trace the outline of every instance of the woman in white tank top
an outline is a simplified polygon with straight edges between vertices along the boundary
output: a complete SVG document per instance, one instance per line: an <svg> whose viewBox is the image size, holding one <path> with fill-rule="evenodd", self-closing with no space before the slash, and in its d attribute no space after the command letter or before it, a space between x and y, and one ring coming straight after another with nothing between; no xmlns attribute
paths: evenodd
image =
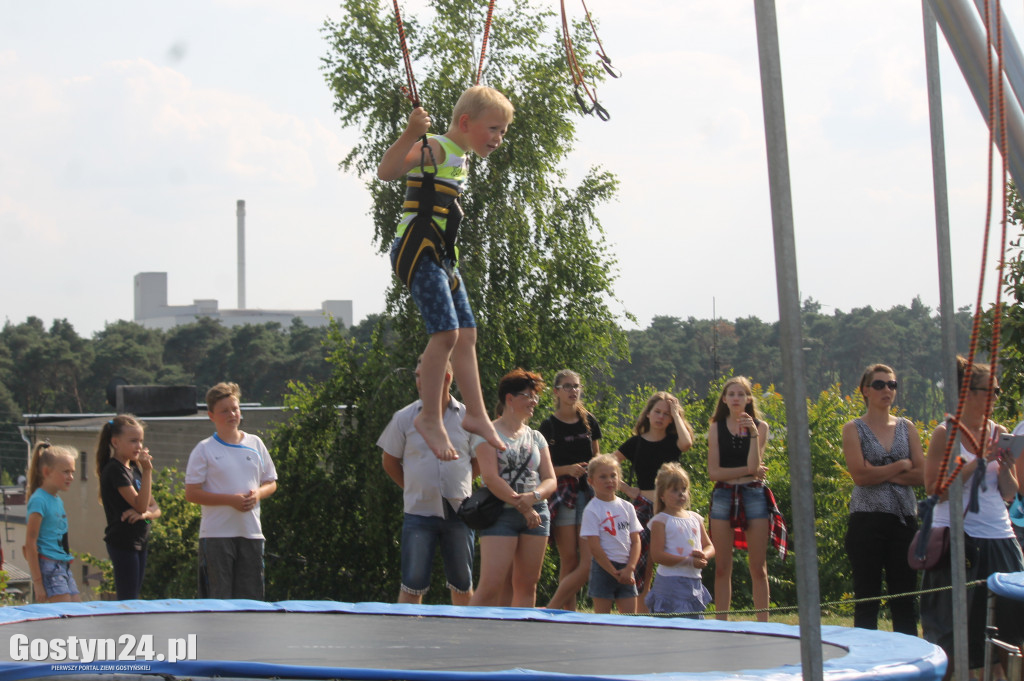
<svg viewBox="0 0 1024 681"><path fill-rule="evenodd" d="M968 581L983 579L996 572L1024 571L1024 559L1011 525L1006 503L1014 498L1019 488L1013 461L1004 459L996 453L994 444L1006 429L985 417L991 375L988 366L975 363L971 370L970 385L962 414L962 423L969 436L960 430L960 453L967 462L962 470L965 543ZM951 659L953 634L951 592L943 591L923 595L921 599L921 619L924 638L942 647ZM987 588L983 585L967 590L969 667L976 670L984 665L984 633L986 617ZM939 471L950 434L943 423L933 433L927 452L925 471L925 485L929 494L934 494L939 484ZM997 611L997 625L1000 630L1000 638L1019 645L1023 632L1019 605L1004 603ZM925 573L922 583L923 590L951 585L951 569L948 559ZM934 508L933 527L949 527L949 503L944 497ZM967 362L958 356L958 383L963 384ZM985 466L983 484L972 482L979 464ZM968 511L973 496L977 497L977 512ZM955 468L955 451L950 459L949 470ZM993 390L999 390L996 380L991 386ZM979 451L984 451L984 460L979 460Z"/></svg>

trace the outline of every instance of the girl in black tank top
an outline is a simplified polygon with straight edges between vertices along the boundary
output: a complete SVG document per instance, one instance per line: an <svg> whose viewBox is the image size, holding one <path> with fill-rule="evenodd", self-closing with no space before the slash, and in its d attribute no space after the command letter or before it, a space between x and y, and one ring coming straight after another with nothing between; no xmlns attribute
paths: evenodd
<svg viewBox="0 0 1024 681"><path fill-rule="evenodd" d="M589 577L591 557L587 543L579 539L580 523L583 509L593 495L586 478L587 463L599 453L600 427L595 417L583 407L581 400L582 386L579 375L569 370L563 370L556 374L553 387L555 410L540 426L539 430L547 440L557 482L556 492L548 501L551 518L551 531L559 556L559 586L546 607L553 609L576 610L578 593Z"/></svg>
<svg viewBox="0 0 1024 681"><path fill-rule="evenodd" d="M709 515L712 542L716 549L715 568L715 611L724 612L730 610L733 542L734 534L729 513L730 497L738 494L744 497L767 492L761 485L767 471L763 464L763 455L768 433L767 424L759 419L751 384L745 377L733 377L725 383L709 428L708 439L708 463L709 479L715 483ZM754 606L758 609L767 609L769 600L766 560L770 529L769 518L747 518L746 533ZM767 612L757 614L760 621L767 621ZM727 619L727 615L719 615L717 619Z"/></svg>

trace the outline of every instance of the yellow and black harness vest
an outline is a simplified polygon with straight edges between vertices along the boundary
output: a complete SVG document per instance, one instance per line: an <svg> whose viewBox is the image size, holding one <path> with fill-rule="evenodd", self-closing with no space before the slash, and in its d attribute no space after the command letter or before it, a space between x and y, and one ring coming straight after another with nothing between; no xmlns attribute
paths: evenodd
<svg viewBox="0 0 1024 681"><path fill-rule="evenodd" d="M394 268L395 274L407 288L411 286L412 279L423 257L429 257L447 272L450 288L454 293L460 285L454 271L457 261L455 242L463 213L458 198L461 193L461 184L438 176L438 168L432 173L421 167L422 175L408 177L404 206L405 212L414 214L400 238L398 254ZM438 223L438 218L443 220L444 226Z"/></svg>

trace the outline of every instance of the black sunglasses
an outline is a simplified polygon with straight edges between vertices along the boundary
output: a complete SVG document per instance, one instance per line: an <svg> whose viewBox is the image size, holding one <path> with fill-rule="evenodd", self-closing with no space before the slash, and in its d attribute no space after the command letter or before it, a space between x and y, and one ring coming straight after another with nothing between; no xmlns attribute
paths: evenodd
<svg viewBox="0 0 1024 681"><path fill-rule="evenodd" d="M995 386L992 391L996 397L1001 396L1001 387ZM987 387L980 387L976 388L972 387L971 390L981 392L987 392Z"/></svg>
<svg viewBox="0 0 1024 681"><path fill-rule="evenodd" d="M870 387L876 390L881 390L887 387L895 392L898 388L898 384L896 380L883 381L879 379L871 382Z"/></svg>

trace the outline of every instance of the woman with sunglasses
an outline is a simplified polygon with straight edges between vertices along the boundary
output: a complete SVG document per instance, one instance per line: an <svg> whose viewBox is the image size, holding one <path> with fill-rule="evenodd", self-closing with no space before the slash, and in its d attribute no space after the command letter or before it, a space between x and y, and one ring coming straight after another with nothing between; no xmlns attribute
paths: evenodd
<svg viewBox="0 0 1024 681"><path fill-rule="evenodd" d="M851 564L855 600L881 597L883 571L890 595L915 591L917 574L907 563L907 551L917 528L917 503L912 487L922 485L924 478L924 456L919 434L911 421L891 414L898 386L893 369L883 364L868 366L861 379L859 390L866 406L864 415L845 424L842 431L843 449L847 467L855 485L852 492L845 546ZM917 619L912 596L888 599L894 632L917 636ZM854 627L876 630L880 604L878 600L854 603Z"/></svg>
<svg viewBox="0 0 1024 681"><path fill-rule="evenodd" d="M549 512L546 500L555 491L556 483L547 443L542 434L528 427L544 385L540 375L517 368L501 379L498 389L497 418L492 422L507 449L500 452L480 436L474 436L470 443L476 453L483 482L490 492L505 502L503 512L492 526L479 531L481 549L480 580L469 605L492 606L505 605L504 589L511 575L512 596L511 605L515 607L535 607L536 587L540 577L549 533Z"/></svg>
<svg viewBox="0 0 1024 681"><path fill-rule="evenodd" d="M998 382L991 374L989 366L976 363L971 365L962 357L957 357L958 388L964 386L970 365L969 383L961 415L959 434L959 455L967 464L962 468L965 547L968 581L983 580L995 572L1018 572L1024 570L1024 560L1010 520L1006 505L1020 490L1013 460L1003 456L996 445L1005 428L985 417L990 391L999 394ZM952 670L953 636L952 600L951 591L945 590L921 595L921 619L923 636L927 640L942 647L950 659L948 670ZM967 626L969 669L975 670L983 667L987 596L987 587L983 584L967 590ZM929 495L934 494L940 482L939 476L947 444L947 423L942 423L934 431L928 446L925 467L925 485ZM1022 623L1018 605L1001 598L995 613L1001 639L1019 645ZM948 587L952 582L949 558L923 573L922 590ZM933 509L932 533L950 525L950 510L946 494ZM954 449L949 466L949 473L955 468L957 453ZM979 453L985 458L979 462Z"/></svg>
<svg viewBox="0 0 1024 681"><path fill-rule="evenodd" d="M579 533L584 509L594 494L587 481L587 466L590 459L599 454L600 427L598 421L581 403L582 387L579 374L565 368L555 376L554 385L555 412L541 423L539 430L547 441L557 481L557 490L548 502L551 518L551 533L559 555L559 586L546 607L555 609L576 610L578 590L588 581L591 559L588 543L580 541Z"/></svg>

